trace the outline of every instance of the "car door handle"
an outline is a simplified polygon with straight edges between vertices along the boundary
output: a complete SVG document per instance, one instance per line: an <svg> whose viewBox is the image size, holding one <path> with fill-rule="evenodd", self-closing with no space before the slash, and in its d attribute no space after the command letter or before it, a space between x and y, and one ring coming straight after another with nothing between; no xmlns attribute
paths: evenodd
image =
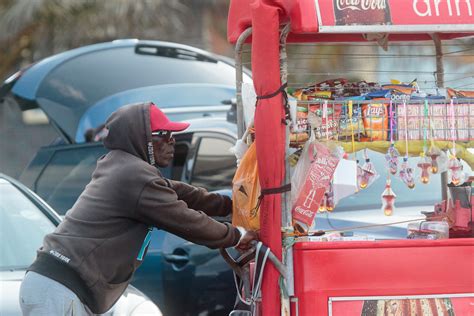
<svg viewBox="0 0 474 316"><path fill-rule="evenodd" d="M187 263L189 260L189 259L188 255L170 254L166 255L164 255L166 261L173 263L178 263L182 265L183 264Z"/></svg>

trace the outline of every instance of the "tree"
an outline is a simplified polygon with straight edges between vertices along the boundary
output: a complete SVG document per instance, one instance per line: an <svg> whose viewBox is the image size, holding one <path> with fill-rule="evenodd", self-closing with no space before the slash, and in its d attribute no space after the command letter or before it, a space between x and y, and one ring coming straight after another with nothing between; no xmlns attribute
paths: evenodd
<svg viewBox="0 0 474 316"><path fill-rule="evenodd" d="M225 29L228 6L228 1L218 0L193 1L189 0L118 0L108 1L86 0L4 0L0 5L0 29L8 31L0 33L0 61L0 77L4 78L7 74L35 61L59 52L89 44L123 38L134 38L173 41L209 49L212 42L209 38L209 34L226 39ZM219 20L215 23L208 23L209 16ZM208 28L215 28L216 24L218 32L209 32ZM223 49L225 54L231 52L229 44L227 49Z"/></svg>

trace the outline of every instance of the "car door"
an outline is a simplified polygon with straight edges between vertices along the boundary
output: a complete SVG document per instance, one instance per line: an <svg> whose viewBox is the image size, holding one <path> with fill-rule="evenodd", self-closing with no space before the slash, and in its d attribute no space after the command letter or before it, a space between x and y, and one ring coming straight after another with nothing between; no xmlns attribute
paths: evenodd
<svg viewBox="0 0 474 316"><path fill-rule="evenodd" d="M191 243L171 234L167 234L163 243L163 257L165 261L163 268L163 281L165 301L164 309L168 315L227 315L232 307L235 299L235 288L231 269L222 258L218 250L214 250ZM228 150L235 144L235 138L224 134L212 132L196 132L193 138L192 143L185 166L182 180L196 186L204 187L210 191L220 190L220 193L230 194L231 182L236 169L235 156ZM217 220L231 220L221 218Z"/></svg>

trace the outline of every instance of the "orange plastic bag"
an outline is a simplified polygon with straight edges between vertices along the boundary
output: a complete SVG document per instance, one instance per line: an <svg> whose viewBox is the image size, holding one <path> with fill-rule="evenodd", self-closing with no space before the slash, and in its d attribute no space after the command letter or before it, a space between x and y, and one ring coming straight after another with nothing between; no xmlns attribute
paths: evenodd
<svg viewBox="0 0 474 316"><path fill-rule="evenodd" d="M256 147L253 142L243 157L233 179L233 209L232 224L236 226L241 226L248 230L259 230L260 226L259 217L259 210L257 205L260 192L260 188L258 174Z"/></svg>

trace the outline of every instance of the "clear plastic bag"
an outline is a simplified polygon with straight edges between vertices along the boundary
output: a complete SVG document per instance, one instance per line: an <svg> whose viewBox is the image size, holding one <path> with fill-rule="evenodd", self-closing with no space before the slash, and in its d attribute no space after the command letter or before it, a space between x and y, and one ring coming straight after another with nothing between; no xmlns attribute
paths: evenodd
<svg viewBox="0 0 474 316"><path fill-rule="evenodd" d="M307 232L313 221L315 216L318 211L325 194L327 192L337 166L342 156L341 152L337 146L329 147L325 144L317 142L307 142L293 174L291 182L292 186L291 197L292 195L292 211L294 222L294 226L299 233L303 233Z"/></svg>

